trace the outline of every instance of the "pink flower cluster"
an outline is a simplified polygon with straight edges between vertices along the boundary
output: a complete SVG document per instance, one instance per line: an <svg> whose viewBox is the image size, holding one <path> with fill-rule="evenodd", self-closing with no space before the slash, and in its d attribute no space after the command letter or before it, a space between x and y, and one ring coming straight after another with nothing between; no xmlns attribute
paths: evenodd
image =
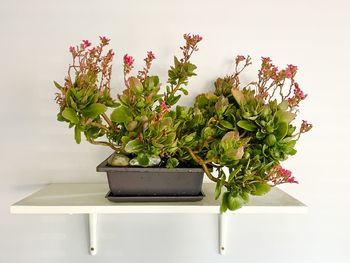
<svg viewBox="0 0 350 263"><path fill-rule="evenodd" d="M69 66L69 71L68 75L65 79L65 88L67 89L73 85L71 72L74 68L75 78L79 78L81 84L92 75L100 75L97 81L100 90L107 89L109 90L110 86L110 81L112 69L112 62L114 54L113 50L111 49L106 53L104 55L103 48L109 44L110 39L100 36L100 44L89 49L87 48L91 46L91 42L88 40L83 40L79 45L75 46L70 46L68 51L72 54L73 60L73 64Z"/></svg>
<svg viewBox="0 0 350 263"><path fill-rule="evenodd" d="M245 60L246 59L245 56L241 55L237 55L235 59L236 63L237 64Z"/></svg>
<svg viewBox="0 0 350 263"><path fill-rule="evenodd" d="M262 57L261 73L264 78L267 79L271 79L275 81L277 81L281 75L283 73L279 73L278 71L278 67L271 63L273 61L269 58L271 57Z"/></svg>
<svg viewBox="0 0 350 263"><path fill-rule="evenodd" d="M149 61L150 62L155 59L155 56L153 52L152 51L148 51L147 53L147 57L144 59L147 63Z"/></svg>
<svg viewBox="0 0 350 263"><path fill-rule="evenodd" d="M99 37L102 44L104 45L108 45L110 41L110 39L108 39L108 38L104 36L101 36Z"/></svg>
<svg viewBox="0 0 350 263"><path fill-rule="evenodd" d="M268 78L273 80L276 81L281 81L286 78L289 79L293 79L297 72L297 66L290 64L284 69L278 71L278 67L271 63L273 61L268 57L262 57L261 73L263 74L264 78Z"/></svg>
<svg viewBox="0 0 350 263"><path fill-rule="evenodd" d="M77 55L77 51L75 47L71 46L69 47L69 51L72 55L74 59Z"/></svg>
<svg viewBox="0 0 350 263"><path fill-rule="evenodd" d="M201 36L197 35L184 34L184 39L186 40L186 44L187 44L192 47L195 47L199 41L200 42L203 38Z"/></svg>
<svg viewBox="0 0 350 263"><path fill-rule="evenodd" d="M129 54L125 54L123 58L124 64L125 65L131 68L132 66L133 68L134 59L133 57L128 55Z"/></svg>
<svg viewBox="0 0 350 263"><path fill-rule="evenodd" d="M141 71L138 72L138 78L142 83L147 77L147 76L152 64L152 62L155 58L155 56L153 52L152 51L148 51L147 53L147 57L143 60L147 63L146 64Z"/></svg>
<svg viewBox="0 0 350 263"><path fill-rule="evenodd" d="M307 94L303 94L305 93L299 88L298 84L296 84L293 92L295 93L293 94L302 100L304 100L307 96Z"/></svg>
<svg viewBox="0 0 350 263"><path fill-rule="evenodd" d="M290 79L290 78L294 77L297 72L297 68L298 70L297 66L295 66L291 64L289 64L285 70L285 73L286 77Z"/></svg>
<svg viewBox="0 0 350 263"><path fill-rule="evenodd" d="M184 56L181 60L181 62L185 62L188 61L194 51L198 51L198 49L197 44L203 39L201 36L197 35L184 34L184 36L183 36L186 41L186 42L185 46L181 47L181 49L183 52L183 56Z"/></svg>
<svg viewBox="0 0 350 263"><path fill-rule="evenodd" d="M280 165L276 165L275 167L271 169L270 173L268 175L268 180L274 185L276 185L286 183L297 183L298 185L298 181L296 181L294 176L292 176L292 172L289 170L282 168Z"/></svg>
<svg viewBox="0 0 350 263"><path fill-rule="evenodd" d="M276 168L277 172L281 174L288 183L297 183L299 182L294 179L296 178L292 176L292 172L289 170L282 168L279 164Z"/></svg>
<svg viewBox="0 0 350 263"><path fill-rule="evenodd" d="M91 46L91 42L88 41L90 40L83 40L81 44L80 43L80 48L83 49L87 48L87 47Z"/></svg>
<svg viewBox="0 0 350 263"><path fill-rule="evenodd" d="M300 133L304 133L307 132L312 129L313 125L309 123L305 120L302 120L302 123L300 129Z"/></svg>
<svg viewBox="0 0 350 263"><path fill-rule="evenodd" d="M133 57L128 55L129 54L125 54L123 58L124 66L124 75L126 75L130 73L130 72L133 68L134 59Z"/></svg>
<svg viewBox="0 0 350 263"><path fill-rule="evenodd" d="M307 97L307 93L306 95L300 88L298 84L299 83L294 83L294 89L293 91L294 95L286 100L288 101L290 107L292 108L298 106L299 102Z"/></svg>

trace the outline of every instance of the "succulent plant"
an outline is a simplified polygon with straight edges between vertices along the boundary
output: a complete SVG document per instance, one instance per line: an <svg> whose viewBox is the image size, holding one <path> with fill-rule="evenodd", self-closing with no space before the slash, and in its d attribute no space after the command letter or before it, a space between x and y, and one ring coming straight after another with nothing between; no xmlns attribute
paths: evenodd
<svg viewBox="0 0 350 263"><path fill-rule="evenodd" d="M221 196L222 189L225 189L222 198L221 211L238 209L248 201L249 195L262 195L269 191L271 186L283 183L297 183L289 171L281 168L279 164L290 156L296 154L295 145L301 134L311 129L311 125L304 121L297 133L297 127L292 124L298 110L299 102L307 97L300 89L299 85L295 82L296 66L290 65L284 70L278 71L269 58L263 58L257 82L252 82L242 88L239 77L245 68L251 64L251 57L236 56L235 70L232 75L217 79L214 84L214 90L197 96L193 107L187 110L187 118L181 121L179 133L192 135L191 143L182 144L188 148L181 157L186 160L191 158L201 165L209 178L217 184L215 193L216 199ZM214 167L218 172L218 176L214 176L209 167ZM294 88L294 95L291 95Z"/></svg>
<svg viewBox="0 0 350 263"><path fill-rule="evenodd" d="M190 62L191 55L199 49L197 45L202 39L199 35L184 34L185 45L181 47L182 53L181 58L174 57L174 63L168 71L168 79L163 91L158 75L150 75L150 70L155 57L151 50L146 55L144 68L135 76L131 74L134 67L134 58L127 54L123 57L125 90L114 98L110 92L113 51L104 51L110 40L102 36L98 45L89 49L91 43L85 39L79 46L69 48L74 62L68 67L68 74L63 85L54 82L59 91L56 95L56 100L59 105L58 121L68 122L70 128L74 127L75 141L80 144L82 133L89 143L111 147L116 154L107 161L111 165L165 166L169 168L180 166L202 166L207 176L216 183L215 198L222 196L221 212L238 209L249 200L249 195L261 195L269 191L272 186L283 183L297 183L291 172L281 167L280 163L296 153L295 145L301 134L310 130L313 126L304 120L299 129L292 123L298 113L299 103L306 98L295 79L297 67L289 64L286 69L279 71L269 58L263 57L257 80L242 87L239 76L251 63L251 57L236 56L233 74L216 80L212 91L198 95L192 107L184 107L177 104L182 94L188 95L188 79L195 75L196 66ZM212 170L218 171L216 176ZM111 109L111 114L106 113Z"/></svg>

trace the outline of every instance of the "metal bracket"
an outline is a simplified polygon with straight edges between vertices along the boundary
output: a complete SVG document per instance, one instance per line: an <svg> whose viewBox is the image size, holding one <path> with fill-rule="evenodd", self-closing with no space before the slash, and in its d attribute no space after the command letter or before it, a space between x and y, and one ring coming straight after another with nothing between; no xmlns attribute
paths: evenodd
<svg viewBox="0 0 350 263"><path fill-rule="evenodd" d="M90 255L96 255L97 253L97 220L98 214L96 213L90 213L92 214L88 214L89 218L89 226L90 246ZM227 220L228 213L220 213L219 216L218 220L219 222L218 226L219 230L219 254L224 255L227 249L226 250Z"/></svg>
<svg viewBox="0 0 350 263"><path fill-rule="evenodd" d="M226 244L227 226L227 219L228 213L220 213L219 216L219 253L222 255L224 255L226 251Z"/></svg>
<svg viewBox="0 0 350 263"><path fill-rule="evenodd" d="M97 253L97 214L95 213L91 213L93 214L89 214L89 225L90 243L90 254L92 255L96 255Z"/></svg>

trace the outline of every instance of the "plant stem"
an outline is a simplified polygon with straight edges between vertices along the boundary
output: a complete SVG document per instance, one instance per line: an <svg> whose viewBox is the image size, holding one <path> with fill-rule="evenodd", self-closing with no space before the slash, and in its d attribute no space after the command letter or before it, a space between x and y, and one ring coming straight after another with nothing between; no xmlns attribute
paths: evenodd
<svg viewBox="0 0 350 263"><path fill-rule="evenodd" d="M104 112L102 115L103 119L107 122L110 127L110 128L114 129L115 127L113 123Z"/></svg>
<svg viewBox="0 0 350 263"><path fill-rule="evenodd" d="M187 150L193 159L195 161L202 166L203 169L205 173L208 177L211 180L215 182L221 181L217 178L218 177L213 176L209 169L208 170L207 164L206 162L202 160L199 156L195 155L195 153L189 148L187 148ZM227 186L227 184L225 181L225 186Z"/></svg>
<svg viewBox="0 0 350 263"><path fill-rule="evenodd" d="M97 127L106 131L107 133L111 131L107 128L107 127L102 124L94 122L90 122L92 123L89 123L89 125Z"/></svg>
<svg viewBox="0 0 350 263"><path fill-rule="evenodd" d="M97 145L108 146L114 150L114 151L118 151L120 149L118 148L111 143L102 141L96 141L92 139L89 139L91 140L87 140L92 144Z"/></svg>

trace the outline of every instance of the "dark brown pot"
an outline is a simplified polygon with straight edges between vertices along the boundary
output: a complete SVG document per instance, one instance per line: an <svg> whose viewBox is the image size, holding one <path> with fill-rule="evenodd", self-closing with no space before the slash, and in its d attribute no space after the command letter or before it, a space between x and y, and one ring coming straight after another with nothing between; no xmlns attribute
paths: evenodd
<svg viewBox="0 0 350 263"><path fill-rule="evenodd" d="M140 167L114 167L107 164L108 158L95 168L99 172L107 172L108 181L110 189L114 196L192 196L199 195L201 192L204 172L202 168L174 168L170 169L166 168L150 167L146 168Z"/></svg>

